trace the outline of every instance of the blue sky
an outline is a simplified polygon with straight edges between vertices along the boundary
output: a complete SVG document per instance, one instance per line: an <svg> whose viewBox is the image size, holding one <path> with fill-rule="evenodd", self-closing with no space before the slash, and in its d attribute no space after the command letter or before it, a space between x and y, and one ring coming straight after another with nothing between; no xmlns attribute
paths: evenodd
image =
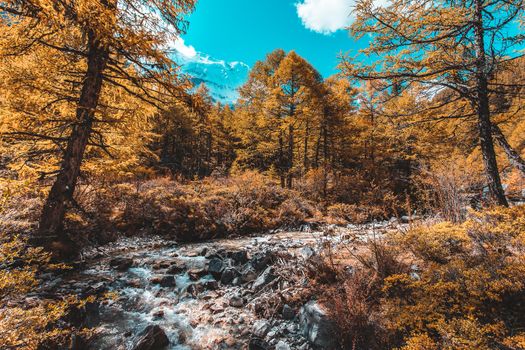
<svg viewBox="0 0 525 350"><path fill-rule="evenodd" d="M189 18L190 24L187 34L183 36L184 44L180 43L180 49L191 55L198 53L229 62L240 61L252 66L256 61L264 58L266 54L277 48L282 48L287 51L294 50L314 65L325 77L336 73L337 55L342 52L354 52L367 45L364 41L356 42L343 27L349 24L352 0L199 0L194 12Z"/></svg>

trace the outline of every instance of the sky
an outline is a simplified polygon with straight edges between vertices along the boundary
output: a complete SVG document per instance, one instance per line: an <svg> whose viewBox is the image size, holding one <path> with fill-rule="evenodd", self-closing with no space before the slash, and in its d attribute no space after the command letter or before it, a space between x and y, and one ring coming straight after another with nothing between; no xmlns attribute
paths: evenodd
<svg viewBox="0 0 525 350"><path fill-rule="evenodd" d="M261 60L270 52L277 48L281 48L287 51L294 50L312 64L323 76L327 77L337 72L338 54L346 52L357 53L358 49L366 46L365 40L357 41L350 37L345 27L351 23L351 8L354 0L199 0L195 10L189 17L189 28L186 34L177 42L176 49L189 57L197 55L230 62L242 62L252 67L257 60Z"/></svg>

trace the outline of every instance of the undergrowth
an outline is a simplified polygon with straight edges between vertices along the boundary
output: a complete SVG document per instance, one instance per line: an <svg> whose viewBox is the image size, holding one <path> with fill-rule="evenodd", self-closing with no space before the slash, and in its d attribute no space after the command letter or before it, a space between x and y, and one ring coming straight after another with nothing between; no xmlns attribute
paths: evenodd
<svg viewBox="0 0 525 350"><path fill-rule="evenodd" d="M473 349L485 350L496 349L525 349L525 254L525 205L511 208L496 208L479 212L471 212L468 219L463 223L444 222L428 226L413 227L406 232L399 232L367 243L367 248L352 255L354 267L351 271L332 268L337 276L336 283L315 279L316 290L338 325L341 336L341 349L398 349L402 350Z"/></svg>

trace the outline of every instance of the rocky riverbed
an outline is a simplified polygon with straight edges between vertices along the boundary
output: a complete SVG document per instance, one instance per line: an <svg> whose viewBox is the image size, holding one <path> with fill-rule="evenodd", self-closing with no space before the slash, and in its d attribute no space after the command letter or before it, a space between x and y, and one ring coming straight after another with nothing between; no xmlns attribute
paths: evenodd
<svg viewBox="0 0 525 350"><path fill-rule="evenodd" d="M85 252L78 272L57 276L47 276L41 292L55 295L77 294L81 296L111 294L112 298L101 303L89 303L77 318L77 322L93 327L96 334L88 349L128 349L137 350L160 349L329 349L334 347L333 326L320 305L311 300L304 300L305 291L308 286L307 272L309 263L323 250L349 244L349 240L359 236L364 240L387 229L392 223L372 226L326 227L317 231L306 227L297 232L276 232L260 236L218 240L203 243L182 245L159 238L123 239L113 244Z"/></svg>

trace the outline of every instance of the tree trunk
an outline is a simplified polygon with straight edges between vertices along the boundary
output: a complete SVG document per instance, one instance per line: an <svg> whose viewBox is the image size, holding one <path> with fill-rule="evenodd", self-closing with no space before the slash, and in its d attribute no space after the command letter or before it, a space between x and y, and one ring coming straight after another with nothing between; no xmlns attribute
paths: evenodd
<svg viewBox="0 0 525 350"><path fill-rule="evenodd" d="M328 129L326 121L323 125L322 129L324 142L323 143L323 197L326 201L327 196L328 174Z"/></svg>
<svg viewBox="0 0 525 350"><path fill-rule="evenodd" d="M38 236L38 243L62 253L60 248L71 249L67 246L68 239L63 232L63 220L65 215L67 202L72 199L84 154L92 129L93 120L99 99L103 81L103 75L108 59L108 52L95 37L94 33L90 31L88 43L87 69L76 111L76 122L72 129L62 161L61 168L44 205L40 220Z"/></svg>
<svg viewBox="0 0 525 350"><path fill-rule="evenodd" d="M278 171L279 171L281 187L284 188L286 187L286 180L284 172L284 147L283 134L281 129L279 136L279 152Z"/></svg>
<svg viewBox="0 0 525 350"><path fill-rule="evenodd" d="M304 148L304 152L303 165L305 174L307 172L309 167L308 151L308 147L309 131L310 133L309 127L309 123L307 120L306 125L305 131Z"/></svg>
<svg viewBox="0 0 525 350"><path fill-rule="evenodd" d="M492 134L492 126L490 118L490 111L488 93L487 65L485 52L484 37L482 0L475 0L475 28L477 63L476 79L477 97L477 110L478 118L479 138L485 169L485 173L488 184L489 192L491 198L496 204L504 206L509 206L501 183L493 141Z"/></svg>
<svg viewBox="0 0 525 350"><path fill-rule="evenodd" d="M294 138L294 129L292 124L290 124L289 127L288 151L288 161L287 172L288 170L287 179L287 188L291 189L293 185L293 176L292 172L293 166Z"/></svg>
<svg viewBox="0 0 525 350"><path fill-rule="evenodd" d="M523 160L518 152L511 147L501 130L497 125L493 124L492 129L493 135L495 139L502 148L507 156L509 162L519 170L524 177L525 175L525 160Z"/></svg>

